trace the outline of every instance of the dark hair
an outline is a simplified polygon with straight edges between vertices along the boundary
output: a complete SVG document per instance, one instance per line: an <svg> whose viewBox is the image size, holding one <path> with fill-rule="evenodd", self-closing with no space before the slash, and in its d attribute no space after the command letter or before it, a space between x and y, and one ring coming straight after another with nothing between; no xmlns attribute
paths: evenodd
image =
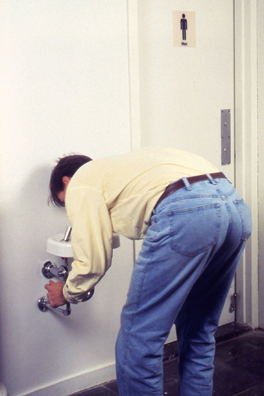
<svg viewBox="0 0 264 396"><path fill-rule="evenodd" d="M65 186L62 180L63 176L72 177L79 168L86 163L92 160L89 156L72 154L64 157L57 160L57 164L54 168L51 174L49 187L50 189L49 203L50 202L57 206L65 206L64 202L60 201L57 194L63 191Z"/></svg>

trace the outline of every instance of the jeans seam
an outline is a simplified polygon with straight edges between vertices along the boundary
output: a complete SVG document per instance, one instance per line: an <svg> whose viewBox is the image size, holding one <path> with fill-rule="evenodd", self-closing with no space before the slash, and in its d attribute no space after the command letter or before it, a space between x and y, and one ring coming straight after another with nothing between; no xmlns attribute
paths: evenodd
<svg viewBox="0 0 264 396"><path fill-rule="evenodd" d="M131 336L131 331L133 327L136 313L140 304L143 286L148 265L152 257L153 253L154 252L150 250L150 257L147 264L146 264L144 269L142 281L140 286L140 290L138 294L136 306L135 304L135 310L129 331L128 330L127 341L127 346L124 357L124 366L123 375L124 381L123 379L124 388L126 395L128 395L128 391L127 386L128 385L127 380L127 375L125 370L127 363L127 357L129 350L130 352L129 344L129 340Z"/></svg>
<svg viewBox="0 0 264 396"><path fill-rule="evenodd" d="M245 235L245 229L244 231L245 225L245 221L241 211L240 212L240 208L239 204L242 203L244 203L246 206L243 199L239 199L241 200L237 200L233 201L235 207L240 217L242 225L242 230L241 241L247 241L250 235Z"/></svg>
<svg viewBox="0 0 264 396"><path fill-rule="evenodd" d="M182 343L181 350L179 352L181 356L183 356L186 343L186 338L187 324L189 320L190 316L190 301L188 300L187 302L188 306L186 310L187 314L187 319L185 321L185 325L184 330L181 335L182 337ZM179 391L181 395L181 385L179 382ZM180 356L180 361L182 360Z"/></svg>
<svg viewBox="0 0 264 396"><path fill-rule="evenodd" d="M226 205L228 213L229 219L229 224L228 229L227 231L225 240L223 244L225 243L225 242L228 238L232 230L232 226L231 219L232 221L231 210L230 206L227 202Z"/></svg>

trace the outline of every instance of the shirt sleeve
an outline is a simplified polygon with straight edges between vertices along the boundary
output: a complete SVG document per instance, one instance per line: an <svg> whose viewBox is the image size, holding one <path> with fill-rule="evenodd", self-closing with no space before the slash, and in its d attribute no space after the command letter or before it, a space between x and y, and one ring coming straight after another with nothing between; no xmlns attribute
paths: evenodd
<svg viewBox="0 0 264 396"><path fill-rule="evenodd" d="M66 207L67 213L72 229L71 237L74 260L65 285L63 289L64 296L68 302L76 304L85 298L90 289L94 287L104 275L111 265L112 255L112 235L113 233L110 215L103 196L100 191L87 187L78 187L66 192Z"/></svg>

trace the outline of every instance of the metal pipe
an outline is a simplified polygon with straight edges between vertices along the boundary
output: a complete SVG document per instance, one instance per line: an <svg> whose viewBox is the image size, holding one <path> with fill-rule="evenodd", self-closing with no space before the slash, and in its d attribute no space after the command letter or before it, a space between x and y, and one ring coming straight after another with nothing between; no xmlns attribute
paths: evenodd
<svg viewBox="0 0 264 396"><path fill-rule="evenodd" d="M45 312L51 309L52 310L62 313L65 316L69 316L71 313L70 303L67 303L66 305L66 309L63 309L59 307L55 308L51 307L51 306L46 295L38 300L38 305L39 309L43 312Z"/></svg>

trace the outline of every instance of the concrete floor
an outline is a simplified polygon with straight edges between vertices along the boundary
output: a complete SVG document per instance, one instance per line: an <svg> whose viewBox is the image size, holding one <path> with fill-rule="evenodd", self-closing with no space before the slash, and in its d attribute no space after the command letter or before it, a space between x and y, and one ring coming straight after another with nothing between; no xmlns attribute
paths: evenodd
<svg viewBox="0 0 264 396"><path fill-rule="evenodd" d="M214 387L213 396L264 396L264 330L259 329L253 330L248 326L233 323L219 328L216 334L216 349L215 364ZM177 372L177 342L165 345L164 360L164 395L171 396L177 396L178 377ZM116 380L81 392L71 396L118 396L118 390Z"/></svg>

